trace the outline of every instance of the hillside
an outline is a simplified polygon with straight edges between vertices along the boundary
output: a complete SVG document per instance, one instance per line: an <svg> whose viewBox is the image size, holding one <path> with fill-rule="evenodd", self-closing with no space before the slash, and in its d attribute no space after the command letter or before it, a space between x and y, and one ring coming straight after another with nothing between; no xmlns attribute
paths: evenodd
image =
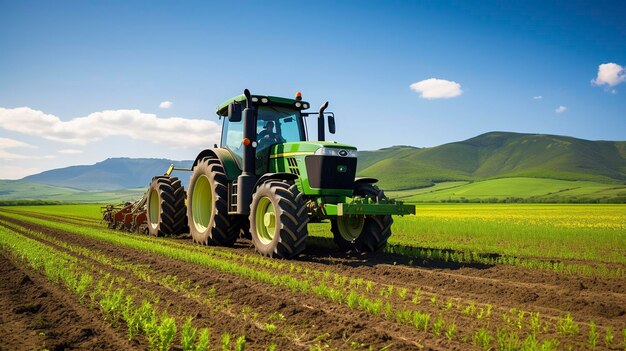
<svg viewBox="0 0 626 351"><path fill-rule="evenodd" d="M77 203L82 202L119 203L134 200L141 197L145 191L145 187L133 189L120 189L108 191L104 190L95 190L87 191L64 187L20 181L10 180L0 180L0 202L4 200L39 200L69 202Z"/></svg>
<svg viewBox="0 0 626 351"><path fill-rule="evenodd" d="M626 142L600 141L591 141L563 136L498 132L491 132L464 141L451 143L431 148L415 148L400 146L374 151L364 151L359 154L366 162L359 164L359 175L378 177L383 188L396 190L422 187L445 181L472 181L496 178L520 177L547 178L576 181L581 180L618 184L626 182Z"/></svg>
<svg viewBox="0 0 626 351"><path fill-rule="evenodd" d="M193 161L175 161L164 159L149 159L111 158L91 165L74 166L46 171L41 173L25 177L21 180L28 183L36 183L71 188L79 190L115 190L133 188L146 187L153 176L164 173L173 162L178 167L191 167ZM189 176L183 176L180 180L188 181Z"/></svg>

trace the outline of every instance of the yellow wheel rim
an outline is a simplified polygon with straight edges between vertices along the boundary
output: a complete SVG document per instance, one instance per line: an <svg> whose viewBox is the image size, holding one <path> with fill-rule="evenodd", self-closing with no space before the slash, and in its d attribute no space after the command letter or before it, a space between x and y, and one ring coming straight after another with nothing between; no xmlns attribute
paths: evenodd
<svg viewBox="0 0 626 351"><path fill-rule="evenodd" d="M206 175L201 175L196 181L194 187L191 204L192 212L192 217L193 223L197 231L204 232L207 228L210 222L213 202L212 199L212 192L209 180Z"/></svg>
<svg viewBox="0 0 626 351"><path fill-rule="evenodd" d="M149 195L149 211L150 226L154 229L156 229L158 225L160 210L159 196L156 189L152 189Z"/></svg>
<svg viewBox="0 0 626 351"><path fill-rule="evenodd" d="M275 236L276 228L276 212L274 207L271 201L268 197L263 197L258 202L256 211L255 216L255 226L258 236L258 237L262 244L266 245L273 241Z"/></svg>

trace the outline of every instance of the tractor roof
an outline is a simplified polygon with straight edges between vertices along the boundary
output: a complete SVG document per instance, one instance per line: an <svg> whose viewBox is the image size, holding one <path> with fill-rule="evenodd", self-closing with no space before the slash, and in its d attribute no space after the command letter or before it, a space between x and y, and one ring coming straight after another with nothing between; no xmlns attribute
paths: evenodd
<svg viewBox="0 0 626 351"><path fill-rule="evenodd" d="M254 106L261 106L265 105L278 106L296 109L297 110L303 110L309 107L309 103L304 101L300 101L293 99L280 97L260 95L251 95L251 98L257 101L253 101ZM234 102L239 103L245 103L246 99L245 95L241 94L241 95L231 98L219 105L216 110L216 113L221 116L226 116L228 113L228 105ZM298 107L295 106L296 102L300 102L302 106ZM262 103L263 99L267 99L268 103Z"/></svg>

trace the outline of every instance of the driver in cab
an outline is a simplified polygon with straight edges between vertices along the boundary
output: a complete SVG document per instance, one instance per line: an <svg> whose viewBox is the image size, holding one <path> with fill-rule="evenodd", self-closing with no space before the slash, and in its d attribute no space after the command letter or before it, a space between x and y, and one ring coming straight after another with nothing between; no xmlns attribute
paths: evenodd
<svg viewBox="0 0 626 351"><path fill-rule="evenodd" d="M257 140L259 144L259 148L263 148L267 147L276 143L284 142L284 139L274 131L274 126L275 126L273 121L267 121L262 131L257 134Z"/></svg>

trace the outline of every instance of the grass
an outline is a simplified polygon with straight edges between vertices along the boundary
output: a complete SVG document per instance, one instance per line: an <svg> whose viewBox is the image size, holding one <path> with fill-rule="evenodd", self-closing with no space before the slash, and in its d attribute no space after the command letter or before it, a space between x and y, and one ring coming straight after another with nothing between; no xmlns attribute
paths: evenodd
<svg viewBox="0 0 626 351"><path fill-rule="evenodd" d="M473 182L458 181L437 183L433 187L396 191L386 191L387 196L410 203L456 201L469 201L473 202L488 201L496 202L512 198L522 199L535 202L565 202L583 198L588 202L612 199L626 196L626 185L601 183L590 181L578 181L538 178L515 177L495 179Z"/></svg>
<svg viewBox="0 0 626 351"><path fill-rule="evenodd" d="M121 202L133 200L142 196L146 192L145 188L124 189L109 191L88 191L64 187L19 181L0 180L0 201L5 200L39 200L84 203L115 202Z"/></svg>

